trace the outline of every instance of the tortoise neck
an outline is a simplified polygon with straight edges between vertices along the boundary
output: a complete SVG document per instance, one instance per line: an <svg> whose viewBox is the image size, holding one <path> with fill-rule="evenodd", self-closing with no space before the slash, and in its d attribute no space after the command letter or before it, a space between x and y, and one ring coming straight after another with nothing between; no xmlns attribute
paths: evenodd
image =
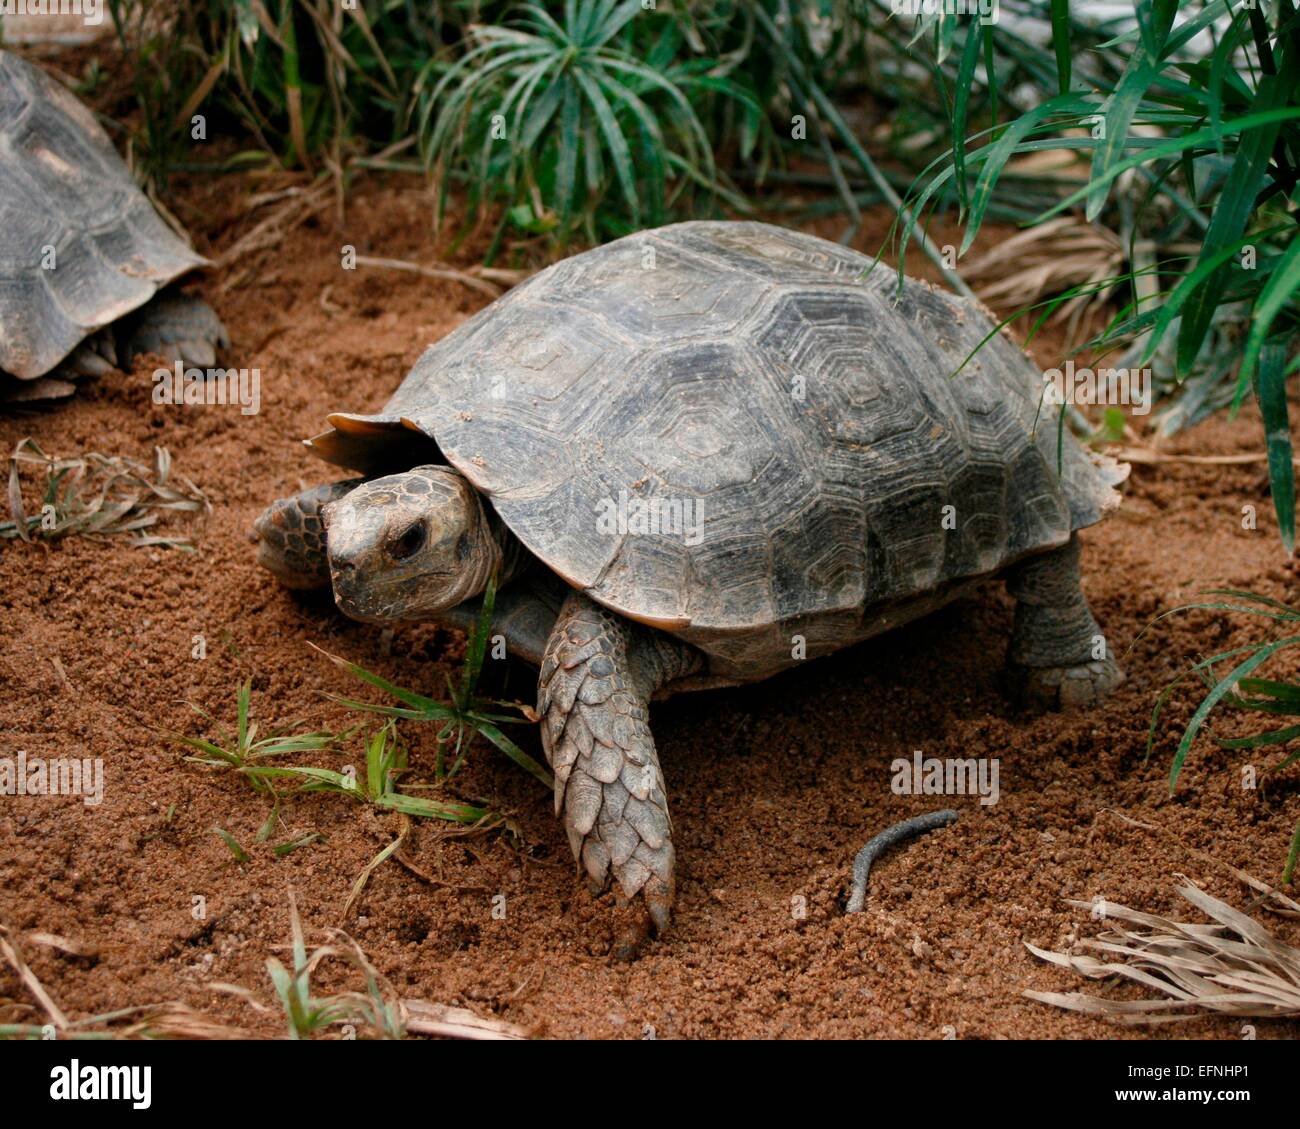
<svg viewBox="0 0 1300 1129"><path fill-rule="evenodd" d="M498 589L518 578L527 568L532 558L528 551L500 518L490 504L484 501L483 508L487 521L487 530L498 551L499 556ZM474 595L482 595L481 591Z"/></svg>

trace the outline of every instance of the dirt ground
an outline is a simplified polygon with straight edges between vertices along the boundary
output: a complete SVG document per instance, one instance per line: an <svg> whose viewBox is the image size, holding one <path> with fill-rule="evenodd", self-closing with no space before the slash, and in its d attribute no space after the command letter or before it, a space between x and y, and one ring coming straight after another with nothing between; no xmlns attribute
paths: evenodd
<svg viewBox="0 0 1300 1129"><path fill-rule="evenodd" d="M397 819L333 796L291 801L271 842L318 830L323 838L282 858L252 841L268 810L236 776L187 764L159 730L211 735L188 701L232 724L238 683L252 677L254 717L340 730L354 718L321 694L365 692L308 646L310 642L436 697L463 654L462 637L427 625L398 629L388 647L377 630L345 620L324 600L290 595L257 569L246 530L267 501L334 476L297 445L334 409L378 409L422 351L488 300L464 285L378 270L339 270L343 242L363 253L430 263L447 253L428 225L429 199L414 179L371 177L357 184L341 229L329 210L201 281L234 337L229 363L261 368L261 411L153 406L150 362L91 383L63 405L0 418L0 448L32 435L52 454L102 452L146 458L160 445L213 502L207 521L168 526L197 534L194 554L75 537L50 546L0 542L0 756L96 756L106 763L106 798L95 808L74 797L0 799L0 913L51 995L71 1018L173 998L259 1035L283 1032L264 962L285 952L291 887L310 929L344 926L403 995L472 1009L549 1037L1147 1037L1022 998L1022 992L1096 988L1033 958L1022 942L1059 949L1099 928L1065 900L1100 896L1151 912L1194 913L1172 891L1180 873L1240 907L1244 888L1190 848L1275 883L1300 806L1300 765L1243 791L1240 755L1199 739L1174 798L1166 788L1170 755L1197 697L1175 694L1151 760L1143 762L1148 720L1158 692L1194 658L1247 640L1258 628L1202 612L1173 617L1137 638L1154 616L1223 584L1294 602L1298 578L1278 545L1262 464L1135 466L1118 516L1085 534L1085 591L1129 674L1126 683L1094 713L1035 717L1016 712L998 687L1012 604L996 584L920 623L760 685L656 704L652 717L672 803L680 866L673 928L632 965L612 960L613 898L593 899L580 884L547 791L482 742L446 794L510 814L521 836L446 837L442 825L420 824L408 855L431 882L390 860L375 871L356 914L342 915L356 876L397 831ZM999 758L1000 802L893 795L890 762L920 749L926 756ZM232 177L184 184L175 209L205 253L219 256L257 223L247 201L262 185ZM874 867L866 912L850 918L842 910L853 854L883 826L944 803L959 808L958 823L891 852ZM1201 425L1168 448L1203 455L1261 450L1257 418ZM1242 1021L1201 1017L1159 1035L1240 1038ZM435 743L430 726L404 725L417 777L428 779ZM32 1019L16 977L0 970L0 1022ZM487 686L504 697L531 699L528 670L489 668ZM32 932L59 934L84 947L77 957L29 940ZM1260 1021L1259 1037L1298 1037L1300 1023ZM240 865L210 828L226 828L252 856ZM250 988L269 1012L213 988L218 982ZM1279 937L1300 944L1298 923L1267 919ZM876 216L856 245L874 251L883 220ZM311 763L361 763L359 746ZM518 741L541 759L537 733L521 726ZM455 258L468 267L483 244L471 240ZM1258 509L1259 530L1242 528L1242 506ZM324 987L357 987L345 974L325 974ZM1250 731L1225 715L1217 735ZM193 897L206 899L207 920L192 917ZM191 658L196 634L206 639L206 659Z"/></svg>

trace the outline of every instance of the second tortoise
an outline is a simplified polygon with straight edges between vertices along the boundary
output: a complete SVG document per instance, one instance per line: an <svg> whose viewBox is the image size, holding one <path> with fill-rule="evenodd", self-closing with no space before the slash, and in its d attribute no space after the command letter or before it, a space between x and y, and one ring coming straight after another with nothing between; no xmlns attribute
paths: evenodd
<svg viewBox="0 0 1300 1129"><path fill-rule="evenodd" d="M178 289L176 280L207 263L168 227L139 187L91 112L57 81L11 52L0 50L0 402L48 399L72 394L77 378L100 375L144 352L162 355L166 360L207 369L229 341L217 314L203 301Z"/></svg>

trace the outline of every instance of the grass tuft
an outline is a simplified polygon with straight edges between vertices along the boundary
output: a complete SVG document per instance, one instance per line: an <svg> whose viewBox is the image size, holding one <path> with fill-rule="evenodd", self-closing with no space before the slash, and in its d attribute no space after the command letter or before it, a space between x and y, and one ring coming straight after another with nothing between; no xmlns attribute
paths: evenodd
<svg viewBox="0 0 1300 1129"><path fill-rule="evenodd" d="M8 503L11 521L0 522L0 538L51 541L74 535L101 539L117 535L127 536L134 547L162 546L190 551L194 547L189 537L170 537L148 532L164 517L173 514L206 515L212 507L204 493L185 477L173 474L169 452L157 447L152 466L124 456L108 456L96 453L63 458L47 455L31 437L19 440L9 458ZM21 470L23 466L41 466L45 475L38 514L28 515L24 509Z"/></svg>

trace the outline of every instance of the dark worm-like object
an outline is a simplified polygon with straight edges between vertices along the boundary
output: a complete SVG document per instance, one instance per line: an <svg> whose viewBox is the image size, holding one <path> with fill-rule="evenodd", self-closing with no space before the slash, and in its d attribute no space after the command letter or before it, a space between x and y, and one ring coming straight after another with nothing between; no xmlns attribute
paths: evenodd
<svg viewBox="0 0 1300 1129"><path fill-rule="evenodd" d="M872 838L856 856L853 865L853 881L846 909L846 913L856 913L862 910L865 902L869 872L876 857L890 846L920 834L946 826L957 819L957 813L948 808L901 821Z"/></svg>

